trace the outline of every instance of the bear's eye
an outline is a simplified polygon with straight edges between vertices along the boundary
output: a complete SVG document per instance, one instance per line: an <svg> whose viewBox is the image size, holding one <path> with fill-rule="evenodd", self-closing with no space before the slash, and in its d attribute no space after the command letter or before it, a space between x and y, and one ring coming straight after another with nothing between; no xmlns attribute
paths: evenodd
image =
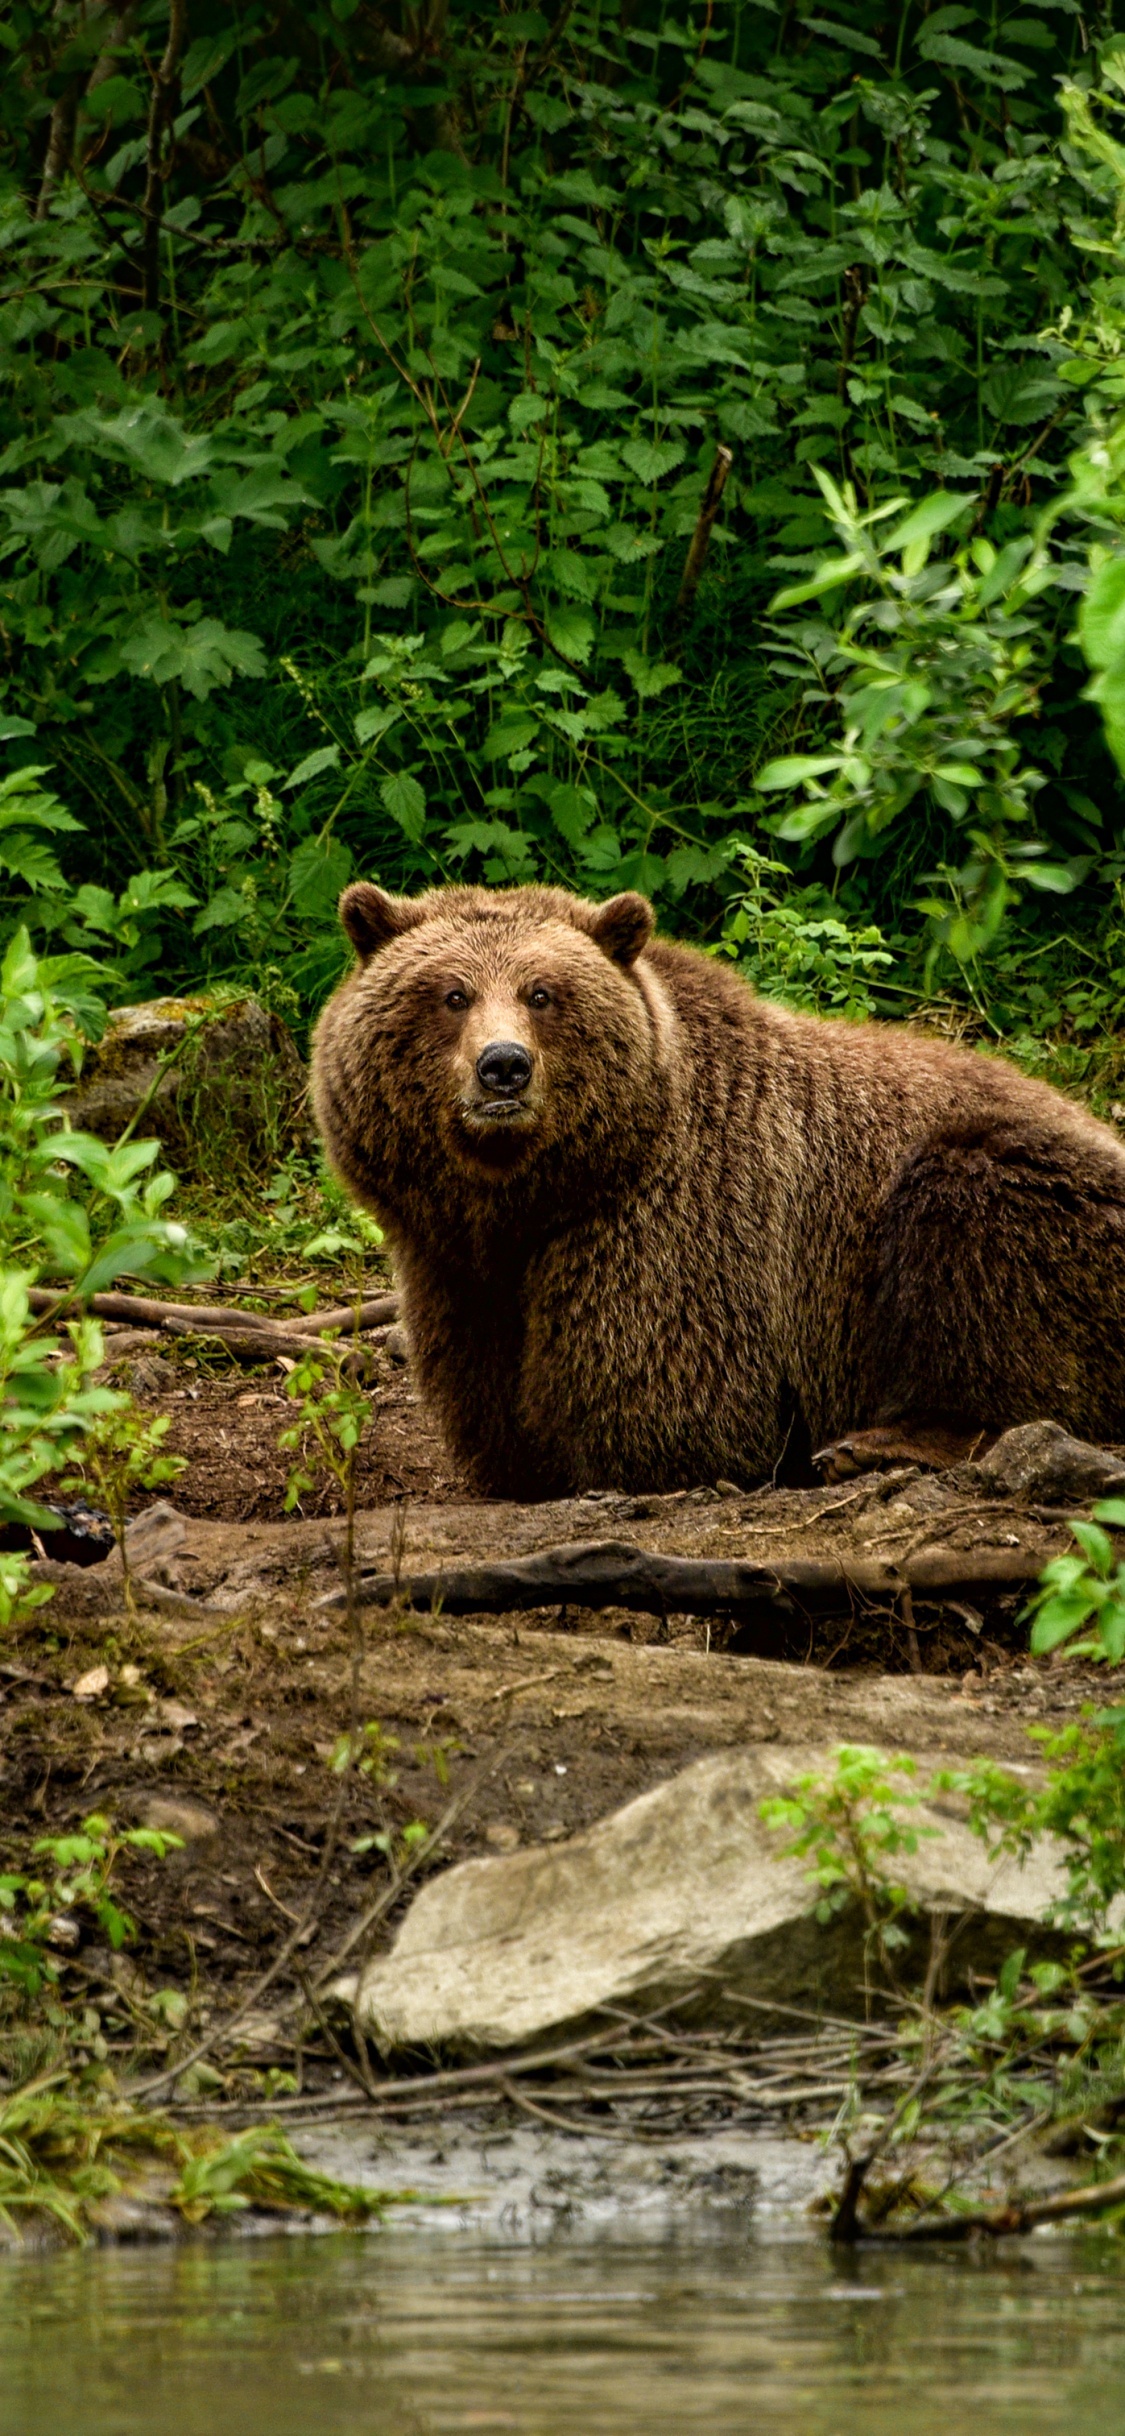
<svg viewBox="0 0 1125 2436"><path fill-rule="evenodd" d="M547 989L540 987L531 992L528 1003L532 1009L541 1010L551 1005L551 995Z"/></svg>
<svg viewBox="0 0 1125 2436"><path fill-rule="evenodd" d="M459 1012L467 1011L469 1003L468 996L463 990L455 988L446 993L445 1006L452 1011Z"/></svg>

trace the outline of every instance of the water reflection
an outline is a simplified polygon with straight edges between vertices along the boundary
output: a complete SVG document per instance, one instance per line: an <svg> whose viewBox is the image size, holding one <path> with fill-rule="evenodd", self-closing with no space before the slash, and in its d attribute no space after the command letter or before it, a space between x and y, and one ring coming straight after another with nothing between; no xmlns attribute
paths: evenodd
<svg viewBox="0 0 1125 2436"><path fill-rule="evenodd" d="M536 2249L395 2230L377 2236L210 2244L162 2251L90 2253L0 2264L0 2426L7 2436L288 2436L444 2436L457 2430L515 2430L526 2436L812 2436L953 2436L965 2426L996 2436L1108 2436L1125 2415L1125 2247L1111 2240L1032 2242L1002 2258L863 2256L853 2276L812 2241L555 2242Z"/></svg>

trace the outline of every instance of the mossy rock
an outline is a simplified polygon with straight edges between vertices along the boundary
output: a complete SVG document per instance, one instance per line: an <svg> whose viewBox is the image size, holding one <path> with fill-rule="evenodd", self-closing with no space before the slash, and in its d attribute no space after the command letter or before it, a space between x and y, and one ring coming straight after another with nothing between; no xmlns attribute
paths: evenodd
<svg viewBox="0 0 1125 2436"><path fill-rule="evenodd" d="M204 994L160 999L110 1011L103 1041L88 1051L80 1080L66 1102L71 1125L113 1142L135 1118L140 1136L157 1136L180 1175L203 1182L229 1181L233 1175L268 1173L291 1148L310 1146L314 1137L304 1066L286 1025L252 996L216 998Z"/></svg>

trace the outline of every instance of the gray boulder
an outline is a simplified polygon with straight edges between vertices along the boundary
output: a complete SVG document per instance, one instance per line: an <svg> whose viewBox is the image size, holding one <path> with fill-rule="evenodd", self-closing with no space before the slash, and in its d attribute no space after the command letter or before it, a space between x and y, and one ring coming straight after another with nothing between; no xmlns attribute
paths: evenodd
<svg viewBox="0 0 1125 2436"><path fill-rule="evenodd" d="M511 2048L594 2024L602 2007L642 2012L676 2001L703 2019L784 2023L784 2007L862 2017L865 2009L864 1923L852 1905L826 1926L816 1920L806 1862L782 1857L785 1836L766 1828L759 1807L809 1769L829 1767L830 1754L771 1743L703 1759L569 1841L461 1864L436 1878L414 1900L391 1951L336 1991L354 2002L362 2025L381 2050L436 2048L465 2053ZM992 1864L952 1798L939 1798L910 1813L912 1824L937 1831L892 1865L918 1907L903 1974L922 1977L929 1948L928 1915L969 1915L952 1948L952 1980L996 1970L1012 1947L1036 1941L1045 1910L1065 1885L1058 1852L1038 1849L1026 1865ZM931 1755L920 1768L923 1783L936 1764Z"/></svg>

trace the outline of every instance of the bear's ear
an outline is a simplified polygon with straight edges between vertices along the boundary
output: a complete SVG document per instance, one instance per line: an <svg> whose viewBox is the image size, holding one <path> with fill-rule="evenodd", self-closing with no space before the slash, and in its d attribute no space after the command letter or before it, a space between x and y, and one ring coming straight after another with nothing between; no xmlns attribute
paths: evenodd
<svg viewBox="0 0 1125 2436"><path fill-rule="evenodd" d="M392 939L415 925L421 918L420 910L412 901L391 896L373 883L358 882L347 886L339 900L338 911L341 922L361 960L365 962Z"/></svg>
<svg viewBox="0 0 1125 2436"><path fill-rule="evenodd" d="M613 897L595 909L589 927L592 938L615 963L626 969L633 964L652 936L655 920L653 907L647 899L634 892L624 892Z"/></svg>

